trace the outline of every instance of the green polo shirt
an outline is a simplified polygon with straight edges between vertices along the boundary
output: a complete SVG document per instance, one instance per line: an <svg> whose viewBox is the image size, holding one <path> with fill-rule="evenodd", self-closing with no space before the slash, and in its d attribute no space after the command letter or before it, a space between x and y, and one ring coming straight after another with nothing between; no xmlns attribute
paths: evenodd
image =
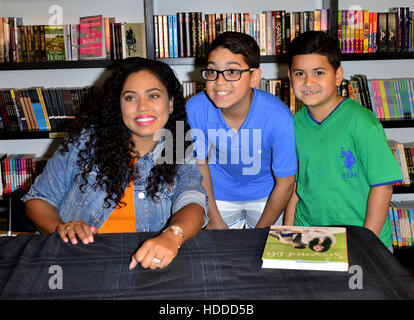
<svg viewBox="0 0 414 320"><path fill-rule="evenodd" d="M371 187L402 181L402 174L397 162L388 144L382 126L373 113L348 97L340 103L323 122L319 123L313 119L306 107L300 110L294 117L299 168L297 178L297 192L300 199L296 206L295 225L350 225L363 226L365 220L368 196ZM386 221L380 235L380 239L388 248L392 243L392 227L387 215Z"/></svg>

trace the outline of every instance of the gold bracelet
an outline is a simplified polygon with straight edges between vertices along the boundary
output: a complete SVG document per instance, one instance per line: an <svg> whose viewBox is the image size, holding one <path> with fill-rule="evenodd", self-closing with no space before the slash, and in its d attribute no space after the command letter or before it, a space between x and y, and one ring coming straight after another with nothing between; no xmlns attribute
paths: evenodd
<svg viewBox="0 0 414 320"><path fill-rule="evenodd" d="M163 233L167 231L171 231L172 232L176 235L180 236L180 242L178 246L178 248L180 248L184 241L185 236L183 231L181 227L174 225L172 225L163 231Z"/></svg>

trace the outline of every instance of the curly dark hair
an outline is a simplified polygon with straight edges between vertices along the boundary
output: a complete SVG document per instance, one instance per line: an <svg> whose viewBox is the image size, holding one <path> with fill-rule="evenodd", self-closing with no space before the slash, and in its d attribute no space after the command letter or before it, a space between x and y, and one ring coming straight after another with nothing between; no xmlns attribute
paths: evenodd
<svg viewBox="0 0 414 320"><path fill-rule="evenodd" d="M142 58L128 58L120 62L106 80L101 90L92 104L79 114L69 130L69 134L63 141L62 153L67 152L70 144L75 143L78 147L84 132L88 132L88 138L83 148L79 153L77 163L81 170L80 174L84 183L80 186L81 190L88 183L87 176L95 167L97 172L96 184L92 187L106 191L107 195L104 201L106 206L110 207L110 199L119 205L124 205L120 201L129 182L139 177L139 171L130 165L135 145L131 138L131 132L124 123L122 117L120 99L122 89L126 80L130 74L145 70L150 72L156 76L166 88L170 99L173 99L173 112L170 116L164 128L172 133L174 150L181 146L177 146L176 135L177 122L182 121L184 125L184 132L189 132L189 127L186 121L185 101L182 86L172 69L166 63ZM158 163L152 168L146 189L148 195L154 199L161 183L172 185L177 172L178 165L183 159L178 159L177 153L173 151L173 163ZM191 141L184 141L184 150L191 145Z"/></svg>

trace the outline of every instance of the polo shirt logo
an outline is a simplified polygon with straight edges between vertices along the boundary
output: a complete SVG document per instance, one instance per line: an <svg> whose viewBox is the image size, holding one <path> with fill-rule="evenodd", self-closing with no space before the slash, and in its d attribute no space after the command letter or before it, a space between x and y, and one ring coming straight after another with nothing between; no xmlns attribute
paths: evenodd
<svg viewBox="0 0 414 320"><path fill-rule="evenodd" d="M343 172L342 175L344 179L350 179L356 177L357 175L356 171L353 171L356 162L354 157L351 151L350 150L346 151L345 150L343 146L341 149L341 153L340 155L341 159L344 159L344 164L342 168L342 170L346 168L346 172Z"/></svg>

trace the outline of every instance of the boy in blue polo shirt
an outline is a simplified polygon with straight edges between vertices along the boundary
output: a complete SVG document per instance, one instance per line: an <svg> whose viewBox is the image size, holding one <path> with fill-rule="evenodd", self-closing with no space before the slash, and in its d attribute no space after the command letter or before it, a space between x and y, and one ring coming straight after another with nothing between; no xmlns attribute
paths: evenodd
<svg viewBox="0 0 414 320"><path fill-rule="evenodd" d="M293 191L297 166L293 117L288 108L275 96L263 91L255 89L261 81L260 50L255 40L247 34L232 32L226 32L219 35L212 43L207 54L207 68L202 70L202 75L206 82L206 90L196 95L187 102L186 109L188 122L192 129L195 153L203 178L203 184L209 199L209 223L206 229L211 229L268 227L276 222L281 225L281 215Z"/></svg>

